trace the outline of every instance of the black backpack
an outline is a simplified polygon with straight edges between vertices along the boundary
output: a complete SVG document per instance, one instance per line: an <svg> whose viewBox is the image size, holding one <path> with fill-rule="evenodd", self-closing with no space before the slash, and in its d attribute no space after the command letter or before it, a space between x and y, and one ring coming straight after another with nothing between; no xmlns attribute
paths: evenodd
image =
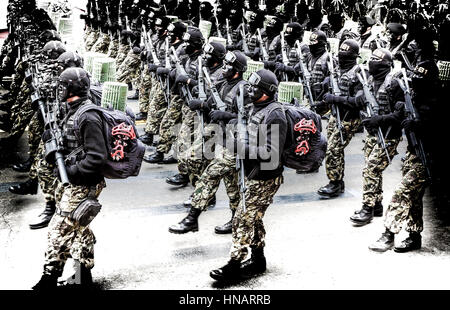
<svg viewBox="0 0 450 310"><path fill-rule="evenodd" d="M121 111L108 109L89 103L79 108L75 113L74 120L74 129L75 135L80 142L81 138L79 123L79 117L84 113L88 111L95 110L101 115L103 122L105 142L108 153L108 157L106 162L102 169L102 173L105 178L114 179L124 179L129 177L138 175L141 167L143 158L145 151L145 147L139 139L138 141L137 131L133 119L128 115Z"/></svg>
<svg viewBox="0 0 450 310"><path fill-rule="evenodd" d="M306 173L314 172L321 166L324 159L327 148L327 142L326 138L322 133L321 117L316 113L306 108L301 107L288 104L282 104L286 116L288 129L284 148L282 156L282 161L285 166ZM306 128L307 130L302 130Z"/></svg>

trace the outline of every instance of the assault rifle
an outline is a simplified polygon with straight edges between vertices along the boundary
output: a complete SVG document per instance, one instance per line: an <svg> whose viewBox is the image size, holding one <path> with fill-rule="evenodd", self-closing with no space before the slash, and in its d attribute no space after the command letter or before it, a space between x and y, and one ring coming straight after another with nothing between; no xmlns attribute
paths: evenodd
<svg viewBox="0 0 450 310"><path fill-rule="evenodd" d="M173 57L175 61L176 70L178 75L186 75L187 77L187 74L185 70L181 64L181 62L178 57L176 51L174 47L172 46L171 48L173 56ZM186 102L190 102L193 98L191 93L189 89L186 85L183 85L180 87L182 95Z"/></svg>
<svg viewBox="0 0 450 310"><path fill-rule="evenodd" d="M262 37L259 27L257 30L258 40L260 44L260 48L262 52L262 56L263 60L268 61L269 61L270 57L268 53L263 40Z"/></svg>
<svg viewBox="0 0 450 310"><path fill-rule="evenodd" d="M285 37L284 39L284 34L283 30L280 34L281 44L282 57L282 61L284 65L289 65L289 61L286 50ZM287 73L283 72L283 79L286 81L288 81Z"/></svg>
<svg viewBox="0 0 450 310"><path fill-rule="evenodd" d="M334 69L334 65L333 60L331 54L330 54L328 63L328 67L330 72L330 77L331 91L333 95L338 96L341 94L340 89L339 89L336 76L337 74ZM344 144L344 141L342 131L342 125L341 121L339 108L335 105L337 104L332 104L331 107L332 115L335 116L336 120L337 129L339 130L340 135L341 143Z"/></svg>
<svg viewBox="0 0 450 310"><path fill-rule="evenodd" d="M203 71L206 83L208 84L209 89L210 89L213 100L215 102L217 109L221 111L225 111L227 107L226 105L221 98L215 85L211 80L207 68L203 68Z"/></svg>
<svg viewBox="0 0 450 310"><path fill-rule="evenodd" d="M106 4L106 12L107 18L108 30L108 34L111 40L114 40L114 36L111 29L112 27L112 21L111 23L110 13L108 8L108 4Z"/></svg>
<svg viewBox="0 0 450 310"><path fill-rule="evenodd" d="M230 29L229 26L229 21L227 17L226 22L227 38L227 43L228 45L232 45L233 43L231 35L229 29Z"/></svg>
<svg viewBox="0 0 450 310"><path fill-rule="evenodd" d="M405 68L402 68L402 80L397 78L397 80L405 95L405 103L404 107L406 118L409 120L415 121L419 119L417 112L412 102L411 92L409 86L409 84ZM415 136L417 135L413 132L411 130L408 135L413 148L414 148L416 154L420 159L422 163L426 170L428 177L431 178L431 171L423 145L422 141Z"/></svg>
<svg viewBox="0 0 450 310"><path fill-rule="evenodd" d="M366 117L371 117L378 114L379 106L374 96L370 90L365 72L360 64L361 71L361 75L360 73L356 73L358 79L362 85L364 94L366 101L366 113L361 113ZM389 154L383 133L380 127L378 127L377 132L377 136L378 142L385 152L389 163L391 163L390 155Z"/></svg>
<svg viewBox="0 0 450 310"><path fill-rule="evenodd" d="M247 122L245 114L244 101L244 87L242 83L239 87L239 94L237 99L238 117L237 129L238 131L238 141L248 141ZM244 159L241 159L239 155L239 149L236 158L236 168L239 172L239 185L242 198L243 207L243 211L246 212L246 208L245 193L247 189L245 183L245 178Z"/></svg>
<svg viewBox="0 0 450 310"><path fill-rule="evenodd" d="M127 32L131 32L131 30L129 26L129 23L128 16L125 16L125 24ZM131 39L129 34L127 37L128 43L131 49L133 47L132 44Z"/></svg>
<svg viewBox="0 0 450 310"><path fill-rule="evenodd" d="M203 69L202 56L199 56L198 59L198 99L203 101L207 101L207 97L205 89L205 82ZM197 113L199 118L200 131L202 136L202 145L204 146L205 143L204 138L204 123L203 112L197 109Z"/></svg>
<svg viewBox="0 0 450 310"><path fill-rule="evenodd" d="M170 45L168 36L167 38L166 36L165 43L165 68L170 70L172 67L171 68L170 55L170 49L169 45ZM169 106L170 104L170 80L169 75L167 75L165 83L165 98L168 104Z"/></svg>
<svg viewBox="0 0 450 310"><path fill-rule="evenodd" d="M51 138L45 144L45 158L47 159L54 158L58 169L62 184L66 187L69 183L69 181L63 155L62 156L63 146L63 134L59 123L61 119L61 111L60 106L56 99L56 96L49 96L49 93L43 94L39 87L45 86L39 71L39 64L34 65L32 77L32 87L34 91L31 96L32 105L37 105L44 121L44 128L50 130ZM51 87L56 90L56 85L47 85L46 88Z"/></svg>
<svg viewBox="0 0 450 310"><path fill-rule="evenodd" d="M222 34L220 30L220 26L217 16L217 10L215 7L214 12L215 22L217 30L218 37L223 38Z"/></svg>
<svg viewBox="0 0 450 310"><path fill-rule="evenodd" d="M300 61L299 62L300 72L302 76L301 78L299 75L299 82L303 84L306 95L310 104L311 109L314 111L314 101L310 84L310 79L311 75L303 61L304 61L303 54L301 50L300 43L297 39L296 44L297 53L299 57Z"/></svg>

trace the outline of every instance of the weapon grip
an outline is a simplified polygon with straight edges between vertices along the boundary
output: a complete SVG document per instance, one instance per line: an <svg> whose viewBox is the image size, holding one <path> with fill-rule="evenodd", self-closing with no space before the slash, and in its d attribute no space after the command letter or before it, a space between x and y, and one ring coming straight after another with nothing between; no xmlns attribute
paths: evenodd
<svg viewBox="0 0 450 310"><path fill-rule="evenodd" d="M69 185L69 181L68 177L67 172L64 161L63 156L60 152L56 152L55 155L56 162L59 172L62 184L65 186Z"/></svg>

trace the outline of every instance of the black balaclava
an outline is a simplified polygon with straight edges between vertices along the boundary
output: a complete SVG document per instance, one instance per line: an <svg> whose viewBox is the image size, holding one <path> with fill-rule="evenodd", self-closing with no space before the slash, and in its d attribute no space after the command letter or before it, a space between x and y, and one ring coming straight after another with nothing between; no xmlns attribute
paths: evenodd
<svg viewBox="0 0 450 310"><path fill-rule="evenodd" d="M294 23L290 23L286 26L285 37L286 43L291 47L295 46L294 45L297 40L302 41L303 33L304 35L304 29L299 23L295 22Z"/></svg>
<svg viewBox="0 0 450 310"><path fill-rule="evenodd" d="M327 42L325 33L319 30L316 30L311 34L310 39L310 43L309 48L313 58L316 58L322 55L326 50L326 46Z"/></svg>
<svg viewBox="0 0 450 310"><path fill-rule="evenodd" d="M386 76L391 70L393 64L392 55L387 49L382 48L374 51L370 59L368 64L369 68L369 74L373 76L376 81L384 80Z"/></svg>
<svg viewBox="0 0 450 310"><path fill-rule="evenodd" d="M354 40L352 39L348 39L343 42L339 48L338 57L340 70L344 71L344 72L349 70L355 66L357 62L357 58L359 54L359 47L358 43Z"/></svg>

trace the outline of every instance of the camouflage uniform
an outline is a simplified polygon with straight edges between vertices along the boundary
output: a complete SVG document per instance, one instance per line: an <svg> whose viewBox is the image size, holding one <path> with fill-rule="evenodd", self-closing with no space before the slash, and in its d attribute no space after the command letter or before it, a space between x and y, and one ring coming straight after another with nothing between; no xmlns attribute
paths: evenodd
<svg viewBox="0 0 450 310"><path fill-rule="evenodd" d="M111 40L109 45L108 47L107 56L111 58L116 58L118 54L119 46L119 41L116 39L112 39L114 40Z"/></svg>
<svg viewBox="0 0 450 310"><path fill-rule="evenodd" d="M61 277L66 260L70 257L84 265L88 268L93 268L94 264L94 251L95 237L89 226L81 226L77 223L71 221L68 217L60 215L58 211L53 217L49 225L48 240L48 246L45 255L44 274L57 274ZM64 187L59 183L56 192L57 209L63 212L71 212L76 209L81 202L86 199L91 191L95 193L93 196L98 197L102 190L106 185L104 181L92 187L71 185Z"/></svg>
<svg viewBox="0 0 450 310"><path fill-rule="evenodd" d="M20 137L23 133L30 122L33 116L34 112L32 108L31 100L30 95L31 91L28 86L24 79L21 90L15 104L11 110L11 119L14 123L12 128L10 132L11 136Z"/></svg>
<svg viewBox="0 0 450 310"><path fill-rule="evenodd" d="M169 109L165 100L163 91L158 80L152 78L152 87L151 91L152 97L148 107L148 112L145 129L146 133L155 135L159 133L160 137L158 147L164 151L161 152L168 153L173 142L172 135L173 137L172 129L174 124L180 120L181 116L181 106L184 102L179 95L171 94L171 101ZM180 113L176 114L179 109Z"/></svg>
<svg viewBox="0 0 450 310"><path fill-rule="evenodd" d="M94 44L95 44L99 37L100 33L98 30L93 30L89 35L85 41L85 50L87 51L91 51L92 48Z"/></svg>
<svg viewBox="0 0 450 310"><path fill-rule="evenodd" d="M389 162L384 149L379 145L377 137L371 135L367 135L364 148L365 161L365 165L362 172L363 178L363 204L373 208L377 202L382 202L383 197L382 195L383 191L382 186L382 174L389 164ZM389 156L391 160L398 154L397 149L400 139L390 139L386 141Z"/></svg>
<svg viewBox="0 0 450 310"><path fill-rule="evenodd" d="M220 155L215 157L207 166L196 183L191 203L193 208L202 210L205 210L209 202L218 190L220 184L220 180L223 178L226 191L230 201L230 208L233 212L237 209L240 199L238 180L238 174L236 168L236 156L227 149L220 146L219 151Z"/></svg>
<svg viewBox="0 0 450 310"><path fill-rule="evenodd" d="M176 139L175 148L175 155L178 161L178 169L181 174L185 175L189 175L189 172L187 162L190 156L189 151L192 144L195 139L195 127L194 127L196 112L189 109L188 105L183 105L182 108L183 117L181 126Z"/></svg>
<svg viewBox="0 0 450 310"><path fill-rule="evenodd" d="M135 54L132 49L131 49L123 62L119 67L117 73L117 81L123 83L129 83L136 80L139 76L140 68L140 63L141 63L139 54Z"/></svg>
<svg viewBox="0 0 450 310"><path fill-rule="evenodd" d="M146 66L143 71L141 75L139 90L139 108L140 112L144 112L144 113L148 112L149 108L150 97L150 93L154 94L155 93L151 92L153 79L152 78L149 69L148 71L148 66Z"/></svg>
<svg viewBox="0 0 450 310"><path fill-rule="evenodd" d="M57 184L57 179L54 174L55 165L48 163L44 158L45 149L42 141L39 147L37 160L37 174L40 186L45 199L47 202L51 201L55 201L55 191Z"/></svg>
<svg viewBox="0 0 450 310"><path fill-rule="evenodd" d="M419 158L415 155L408 151L402 167L402 178L401 182L396 190L386 211L386 216L384 226L393 233L399 233L401 230L404 222L406 222L406 231L420 233L423 229L423 203L422 201L425 189L427 185L426 171Z"/></svg>
<svg viewBox="0 0 450 310"><path fill-rule="evenodd" d="M232 240L232 244L230 252L231 258L235 260L241 261L245 259L248 253L248 247L257 248L263 248L265 245L265 232L264 225L262 220L269 205L272 204L274 196L283 182L283 175L274 179L265 181L259 180L245 180L247 189L245 193L246 211L244 214L242 200L237 209L233 219Z"/></svg>
<svg viewBox="0 0 450 310"><path fill-rule="evenodd" d="M109 51L108 50L111 40L108 34L101 33L99 37L91 49L92 52L96 52L105 54Z"/></svg>
<svg viewBox="0 0 450 310"><path fill-rule="evenodd" d="M325 163L326 171L327 176L330 181L338 181L343 180L344 176L345 164L345 158L344 151L345 147L349 144L354 134L360 125L362 120L356 119L349 121L342 121L342 132L344 144L341 143L339 130L337 129L335 116L331 116L328 124L327 131L328 149L327 147Z"/></svg>
<svg viewBox="0 0 450 310"><path fill-rule="evenodd" d="M130 50L130 46L128 44L124 44L120 43L119 45L117 54L116 59L116 68L119 68L120 66L126 58Z"/></svg>

